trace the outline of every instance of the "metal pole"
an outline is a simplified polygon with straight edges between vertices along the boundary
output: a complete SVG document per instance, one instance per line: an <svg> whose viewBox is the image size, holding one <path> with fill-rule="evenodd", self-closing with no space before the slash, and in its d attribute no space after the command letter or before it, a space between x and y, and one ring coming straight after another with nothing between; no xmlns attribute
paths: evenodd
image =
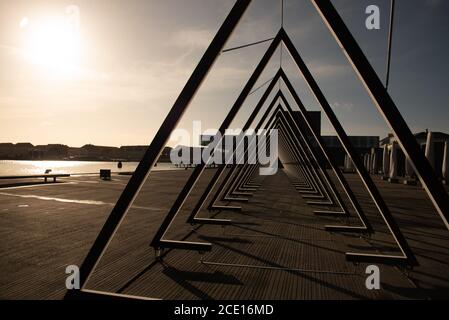
<svg viewBox="0 0 449 320"><path fill-rule="evenodd" d="M390 16L389 33L388 42L387 57L386 76L385 89L388 90L389 83L390 69L391 58L392 44L393 34L394 22L394 18L395 0L391 0Z"/></svg>

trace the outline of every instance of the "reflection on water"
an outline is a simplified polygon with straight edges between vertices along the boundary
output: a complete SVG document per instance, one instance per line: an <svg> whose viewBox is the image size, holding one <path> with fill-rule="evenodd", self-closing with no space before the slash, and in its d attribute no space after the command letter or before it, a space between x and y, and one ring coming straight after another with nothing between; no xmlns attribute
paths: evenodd
<svg viewBox="0 0 449 320"><path fill-rule="evenodd" d="M94 173L98 173L100 169L109 169L113 172L125 172L134 171L138 164L138 162L122 162L123 166L120 170L117 166L117 162L82 161L40 161L18 160L0 160L0 176L18 175L41 174L45 173L45 170L52 169L51 173L67 173L71 174ZM158 163L156 167L153 168L154 171L171 170L177 169L170 163Z"/></svg>

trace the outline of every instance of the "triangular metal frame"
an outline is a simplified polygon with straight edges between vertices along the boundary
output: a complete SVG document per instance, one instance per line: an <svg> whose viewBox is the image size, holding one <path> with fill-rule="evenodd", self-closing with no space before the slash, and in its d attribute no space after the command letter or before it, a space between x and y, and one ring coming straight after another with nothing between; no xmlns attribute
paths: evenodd
<svg viewBox="0 0 449 320"><path fill-rule="evenodd" d="M334 226L330 225L325 227L328 231L372 233L373 230L360 205L346 180L337 166L334 162L330 153L318 134L312 134L313 137L332 169L351 203L362 224L362 227L352 226ZM311 121L308 116L307 112L291 83L281 68L273 79L274 81L283 80L288 90L295 100L300 111L300 116L304 124L309 128L309 132L313 129ZM282 93L279 96L291 113L293 111ZM321 211L315 211L319 214L329 214L329 212ZM211 192L211 188L206 190L205 192ZM215 203L216 195L211 203ZM221 185L228 183L225 180ZM340 211L335 213L341 215ZM208 208L212 208L210 204ZM269 110L267 108L266 114Z"/></svg>
<svg viewBox="0 0 449 320"><path fill-rule="evenodd" d="M315 168L320 166L316 159L311 160L309 156L301 146L300 150L301 154L300 153L301 160L299 165L300 169L304 173L304 177L313 186L312 190L317 189L317 195L308 195L310 194L303 195L303 198L327 199L327 202L314 202L315 204L330 205L334 205L334 201L329 193L328 188L332 189L332 185L327 181L323 181L323 180L319 173ZM234 190L240 182L242 178L245 174L242 169L233 179L234 181L230 183L234 185L233 189L228 191L228 195L229 193L233 194ZM303 189L298 188L300 193L311 193L308 191L302 191ZM283 95L282 93L279 95L280 99ZM224 198L221 200L225 200L228 198Z"/></svg>
<svg viewBox="0 0 449 320"><path fill-rule="evenodd" d="M316 171L312 168L309 167L304 169L307 172L305 173L315 185L316 187L320 189L319 195L315 195L311 196L308 194L303 196L304 198L327 199L328 202L313 202L316 204L329 205L333 205L334 203L327 190L321 178ZM226 196L229 195L236 195L235 190L238 186L245 174L243 170L248 163L247 160L242 166L235 176L230 181L223 181L221 187L217 190L217 194L225 185L230 185L227 189L221 199L222 201L231 200L238 200L236 199L232 199ZM309 161L307 156L302 154L301 156L303 162ZM252 152L248 157L253 157L255 152L253 149ZM275 100L282 95L278 93L274 100ZM272 111L270 110L274 107L270 105L268 111ZM256 128L256 130L260 128L260 123ZM237 168L235 165L232 169L233 170ZM324 192L324 196L321 192L322 189ZM244 157L248 151L246 149ZM307 160L303 160L306 158L307 157ZM244 193L247 194L252 194L250 193ZM238 195L242 193L237 193ZM213 206L210 208L214 208ZM311 176L314 175L315 177ZM315 182L318 181L319 183Z"/></svg>
<svg viewBox="0 0 449 320"><path fill-rule="evenodd" d="M152 169L168 140L172 132L189 105L210 70L250 4L252 0L237 0L196 67L175 102L152 141L139 164L125 187L83 262L80 267L80 290L67 290L65 297L67 299L83 297L93 290L88 291L85 287L94 270L124 218ZM114 295L115 298L129 299L129 296L123 295ZM92 295L108 295L108 293L95 291Z"/></svg>
<svg viewBox="0 0 449 320"><path fill-rule="evenodd" d="M411 266L417 265L417 261L406 240L402 234L395 220L384 201L374 183L364 167L347 135L314 78L285 31L282 27L270 45L220 127L218 131L223 135L240 109L247 96L272 56L275 51L282 42L286 47L301 74L318 101L322 109L328 118L346 152L352 160L359 176L360 177L401 251L402 256L388 256L380 254L370 254L348 253L346 256L348 260L358 262L374 262L390 264L397 264ZM202 164L197 165L170 210L150 244L157 250L168 248L172 248L202 251L206 251L211 249L211 243L204 243L168 240L163 238L169 227L196 183L198 180L209 160ZM219 139L216 143L220 143Z"/></svg>
<svg viewBox="0 0 449 320"><path fill-rule="evenodd" d="M347 260L352 260L356 259L359 261L363 261L367 260L371 261L375 260L381 262L389 264L398 264L411 266L410 260L414 258L413 254L408 246L406 241L402 243L397 240L396 242L398 246L403 253L403 256L399 256L376 254L377 255L354 253L346 253ZM351 231L351 227L353 231L360 229L366 229L367 224L371 229L371 227L366 217L363 214L360 218L362 223L364 223L364 227L340 226L327 226L327 229L338 229L340 228L344 231ZM280 70L283 75L283 79L287 86L287 88L292 89L292 95L296 95L295 90L291 88L291 84L285 74ZM382 212L380 213L391 230L390 223L395 223L394 219L392 220L388 220L389 218L384 216ZM324 145L319 139L319 137L315 135L315 137L325 153L326 151ZM403 236L399 229L399 234L392 234L395 239L401 238L398 238ZM293 110L288 106L288 113L294 122L291 112ZM283 97L283 103L289 106L288 102L283 95L278 95ZM312 128L309 120L305 118L305 123ZM411 258L404 253L410 251L412 255ZM268 123L274 121L274 113ZM294 150L293 141L290 146L290 150ZM295 138L295 133L291 131L290 135ZM281 116L285 119L285 115L281 112ZM307 117L307 112L301 113ZM266 115L270 111L271 108L266 111ZM303 107L302 103L298 100L301 106ZM297 161L301 161L297 157ZM333 163L331 159L331 166Z"/></svg>
<svg viewBox="0 0 449 320"><path fill-rule="evenodd" d="M232 174L236 171L237 166L233 166L230 171L217 190L208 207L209 210L219 210L224 207L216 205L217 199L224 189L226 189L225 193L221 198L222 201L246 201L249 199L243 198L230 198L225 196L230 194L234 196L230 187L226 188L228 186L235 185L236 181L238 178L238 174L232 178ZM205 189L200 199L189 217L188 222L195 223L196 216L202 206L203 206L206 199L212 192L215 186L223 172L226 165L221 166L210 181L209 185ZM255 130L259 129L267 117L274 107L274 105L279 98L283 98L283 93L279 90L261 118L258 125L255 128ZM272 80L271 84L275 84L281 76L283 70L279 70L276 76ZM259 105L255 108L253 112L258 114L261 104L257 104ZM322 203L328 205L333 205L333 200L332 202ZM270 93L273 87L270 87L266 90ZM246 150L243 156L246 156L247 150ZM327 194L327 198L333 199ZM244 165L246 165L248 161L246 161ZM333 192L337 192L335 188ZM334 186L330 185L331 189ZM324 185L324 182L320 183ZM249 189L244 191L250 191Z"/></svg>
<svg viewBox="0 0 449 320"><path fill-rule="evenodd" d="M336 198L337 206L340 206L341 212L316 211L317 214L333 215L337 215L341 216L347 214L349 214L343 202L328 176L326 171L321 168L316 155L314 154L312 146L308 142L306 138L308 133L305 133L301 130L299 125L292 116L292 120L300 135L306 143L306 147L311 154L314 159L309 159L310 162L314 162L317 168L319 168L321 173L324 177L327 185L330 189L334 196L339 198ZM293 111L284 96L282 92L275 97L279 97L287 107L288 114L293 113ZM286 79L285 73L280 68L279 72L279 77L274 78L276 81L280 79ZM310 127L309 120L302 118L304 122ZM353 194L349 187L345 189L353 196ZM332 167L336 168L336 166L332 163L332 159L329 158ZM371 228L369 226L368 230L365 226L364 230L370 232ZM226 183L228 181L223 181L222 186ZM343 187L347 186L347 182ZM266 112L270 111L268 108ZM322 144L323 148L326 147ZM320 141L317 142L320 144ZM356 204L358 204L356 201L355 199ZM300 116L302 117L302 113ZM344 179L344 177L341 178Z"/></svg>
<svg viewBox="0 0 449 320"><path fill-rule="evenodd" d="M235 177L231 178L232 170L236 170L236 166L234 166L228 176L222 181L221 186L217 189L216 193L211 202L208 208L213 209L214 204L217 199L217 195L221 193L221 191L226 185L230 185L235 184L235 182L239 180L238 173ZM282 99L282 101L285 101L285 97L284 97L282 92L278 91L273 100L268 107L264 114L261 118L258 125L256 126L256 130L260 128L261 124L264 122L268 115L274 108L274 104L278 99ZM325 184L334 192L338 194L335 188L329 180L321 180L320 184L324 187ZM334 204L333 200L326 189L326 198L331 201L317 204L330 205ZM316 160L316 158L312 161L306 153L303 153L303 157L307 157L307 162L312 162L315 160L316 166L320 166L319 165ZM206 196L212 192L212 189L206 189L205 192ZM223 201L230 199L224 196L220 199ZM226 193L233 194L231 190L227 190ZM277 76L273 80L278 81ZM281 70L277 73L280 75L282 71ZM316 173L320 179L318 172L314 172ZM344 214L346 212L340 212L340 214ZM315 170L313 166L311 170ZM244 165L247 165L247 160ZM253 156L252 154L247 157ZM267 123L271 121L271 118ZM302 196L306 198L308 196ZM276 111L278 107L277 106ZM310 145L309 148L310 151Z"/></svg>
<svg viewBox="0 0 449 320"><path fill-rule="evenodd" d="M306 136L301 130L296 120L292 115L292 110L288 102L282 94L281 100L287 108L287 112L281 108L282 112L279 117L284 120L287 124L290 130L290 134L293 138L289 139L293 142L291 142L292 151L294 152L295 145L299 142L297 138L298 134L306 142L312 155L316 158L317 156L313 150L311 146L307 141ZM362 232L372 233L372 228L368 220L363 213L363 211L359 212L358 217L363 226L362 227L342 226L336 226L343 228L343 231ZM333 212L337 215L344 216L348 214L346 210L341 212ZM303 123L310 125L309 120L305 119ZM348 193L353 194L351 189L348 186ZM330 162L331 166L336 166L332 160ZM330 178L325 173L329 180L331 182ZM295 157L297 161L301 161L296 157ZM340 197L338 201L343 201ZM290 117L287 120L287 114ZM297 130L292 129L292 124L295 129ZM290 125L288 122L290 119ZM335 193L338 195L338 192ZM326 226L327 229L329 226ZM330 226L331 228L334 226Z"/></svg>
<svg viewBox="0 0 449 320"><path fill-rule="evenodd" d="M169 227L187 198L210 160L209 159L203 163L196 166L183 188L176 199L155 235L150 245L158 251L167 248L173 248L200 251L207 251L211 250L211 243L204 243L167 240L163 238ZM279 32L270 45L260 61L227 115L218 130L219 134L224 135L225 131L229 127L249 94L266 66L281 42L281 32ZM222 141L218 139L214 139L214 143L217 145Z"/></svg>
<svg viewBox="0 0 449 320"><path fill-rule="evenodd" d="M341 174L337 166L333 162L328 152L326 152L324 143L319 140L319 136L315 135L314 136L334 171L336 175L353 206L356 212L361 219L363 227L357 227L335 226L336 227L327 226L334 231L369 232L372 232L369 222L364 217L362 210L345 179ZM297 102L301 112L301 116L304 120L304 123L307 123L309 130L313 130L310 120L308 118L304 118L304 114L308 114L303 105L288 79L282 69L280 69L273 78L261 99L254 110L252 116L255 116L265 101L264 97L268 96L271 92L274 85L278 80L282 79L287 85L287 87ZM219 169L216 173L205 190L188 220L190 223L194 223L194 218L203 205L205 200L212 191L224 169L224 167ZM227 206L215 206L215 202L217 199L217 192L208 207L209 210L214 210L227 209ZM237 169L234 166L220 187L219 192L227 182L232 174L232 170ZM316 214L330 214L330 212L322 211L321 212L317 210ZM282 98L286 102L285 98L282 93L277 95ZM268 115L269 109L267 109L263 117L264 118ZM273 100L269 108L270 108L275 101ZM335 213L341 215L340 211ZM347 213L347 210L341 210L343 211ZM231 210L236 207L231 207Z"/></svg>

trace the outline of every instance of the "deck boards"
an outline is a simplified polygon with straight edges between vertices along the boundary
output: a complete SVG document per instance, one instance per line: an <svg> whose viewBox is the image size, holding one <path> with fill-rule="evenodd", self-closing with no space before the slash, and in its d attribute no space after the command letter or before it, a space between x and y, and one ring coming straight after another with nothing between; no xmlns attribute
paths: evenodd
<svg viewBox="0 0 449 320"><path fill-rule="evenodd" d="M443 225L422 189L417 187L390 184L379 179L375 180L421 264L407 276L398 268L380 265L382 290L367 290L365 286L365 264L354 265L345 261L344 253L348 251L365 252L397 252L392 240L355 174L346 176L376 229L376 234L370 239L348 234L329 233L324 230L324 224L340 224L346 221L335 218L313 216L313 210L320 207L307 205L291 185L283 172L264 178L263 185L247 203L237 203L243 207L243 212L221 212L216 217L232 219L235 224L226 227L207 225L197 228L185 223L186 218L215 169L208 169L167 234L170 239L212 242L213 250L203 255L196 252L177 250L170 251L161 262L155 261L153 249L148 245L163 218L191 171L187 170L152 173L116 235L89 283L87 288L165 299L390 299L441 297L449 297L449 232ZM80 264L127 181L127 176L114 176L112 181L101 181L96 177L75 177L61 179L62 183L15 188L0 188L0 234L2 241L0 245L0 298L13 299L25 298L58 299L63 297L65 290L65 267L70 264ZM201 263L201 260L216 263L250 265L245 267ZM202 209L200 216L209 217L210 213ZM350 223L357 224L356 219L350 219Z"/></svg>

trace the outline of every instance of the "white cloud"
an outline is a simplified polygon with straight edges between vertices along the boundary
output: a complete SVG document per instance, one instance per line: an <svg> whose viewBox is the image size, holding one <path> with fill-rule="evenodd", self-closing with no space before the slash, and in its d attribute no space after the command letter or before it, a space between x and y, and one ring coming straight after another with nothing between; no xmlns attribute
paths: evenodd
<svg viewBox="0 0 449 320"><path fill-rule="evenodd" d="M311 71L315 76L320 77L333 77L340 76L346 73L350 70L349 66L341 64L328 64L321 62L312 62L308 65Z"/></svg>
<svg viewBox="0 0 449 320"><path fill-rule="evenodd" d="M215 33L211 30L189 29L189 30L186 29L175 32L172 38L166 43L169 45L180 47L199 48L197 47L203 48L207 47L210 43Z"/></svg>
<svg viewBox="0 0 449 320"><path fill-rule="evenodd" d="M344 111L348 112L354 110L354 105L351 103L345 103L335 102L331 105L333 109L338 110Z"/></svg>

